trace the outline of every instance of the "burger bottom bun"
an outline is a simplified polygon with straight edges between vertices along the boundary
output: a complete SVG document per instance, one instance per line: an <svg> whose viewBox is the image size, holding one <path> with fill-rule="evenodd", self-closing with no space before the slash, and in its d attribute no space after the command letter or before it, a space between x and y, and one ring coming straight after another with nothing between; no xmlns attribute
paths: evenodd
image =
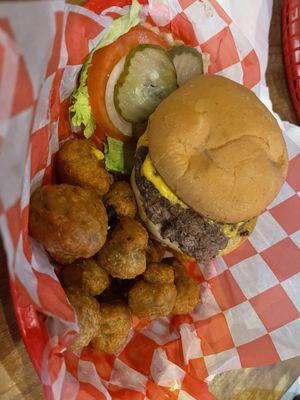
<svg viewBox="0 0 300 400"><path fill-rule="evenodd" d="M168 239L165 239L162 237L160 232L161 228L160 224L154 224L147 216L143 204L143 200L135 181L135 174L134 169L131 176L131 184L133 192L134 192L138 208L138 213L140 218L143 222L152 236L157 240L167 246L172 250L174 250L183 256L184 256L183 260L192 262L193 258L183 253L178 243L176 242L172 242ZM246 241L248 237L253 231L257 222L257 218L253 218L247 223L247 228L249 235L243 236L237 236L230 238L226 247L226 248L219 251L219 255L222 256L228 254L236 249L243 243Z"/></svg>

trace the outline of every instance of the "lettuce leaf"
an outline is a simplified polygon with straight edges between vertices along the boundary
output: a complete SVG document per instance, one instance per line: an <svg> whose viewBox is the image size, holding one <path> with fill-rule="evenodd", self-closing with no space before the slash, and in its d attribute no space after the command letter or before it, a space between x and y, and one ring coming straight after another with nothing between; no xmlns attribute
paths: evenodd
<svg viewBox="0 0 300 400"><path fill-rule="evenodd" d="M135 148L134 144L129 142L123 142L119 140L109 137L107 137L107 143L104 148L105 160L105 166L108 171L113 172L130 175L133 167Z"/></svg>
<svg viewBox="0 0 300 400"><path fill-rule="evenodd" d="M93 135L95 128L95 121L92 114L92 110L89 102L89 98L87 84L88 70L91 64L92 58L95 51L112 43L127 32L133 27L139 24L141 21L138 16L142 6L139 4L137 0L133 0L129 12L113 21L113 22L109 27L106 33L97 45L88 56L82 68L79 81L79 85L77 89L75 89L72 95L72 104L70 107L70 111L72 115L72 124L77 127L84 127L84 137L89 138Z"/></svg>

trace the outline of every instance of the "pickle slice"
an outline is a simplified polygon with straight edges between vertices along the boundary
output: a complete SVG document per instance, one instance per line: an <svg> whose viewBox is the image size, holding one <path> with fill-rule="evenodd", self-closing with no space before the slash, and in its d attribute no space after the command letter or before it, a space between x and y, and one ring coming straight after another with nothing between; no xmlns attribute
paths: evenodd
<svg viewBox="0 0 300 400"><path fill-rule="evenodd" d="M181 46L176 46L172 48L169 52L173 60L175 67L177 76L177 80L178 86L182 86L186 82L193 77L200 74L203 74L203 60L201 54L195 49L186 45L179 45Z"/></svg>
<svg viewBox="0 0 300 400"><path fill-rule="evenodd" d="M161 101L177 88L177 80L175 67L168 53L162 47L155 45L143 44L136 47L127 55L125 63L124 69L116 85L114 92L114 100L116 108L125 120L134 123L139 123L145 121Z"/></svg>

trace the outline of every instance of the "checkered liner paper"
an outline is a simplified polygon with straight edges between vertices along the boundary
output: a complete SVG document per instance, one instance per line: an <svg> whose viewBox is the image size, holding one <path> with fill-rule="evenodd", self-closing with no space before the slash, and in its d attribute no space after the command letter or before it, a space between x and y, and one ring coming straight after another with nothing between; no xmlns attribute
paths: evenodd
<svg viewBox="0 0 300 400"><path fill-rule="evenodd" d="M85 8L67 5L61 0L36 2L1 2L0 9L0 177L0 225L7 256L12 295L21 333L30 356L43 384L46 399L129 399L133 400L188 399L212 399L205 382L206 376L231 369L264 365L300 355L300 171L300 150L290 138L286 137L290 160L287 180L277 198L260 217L254 233L242 247L223 258L218 257L207 267L190 264L186 267L198 282L202 300L191 315L163 318L146 325L136 324L124 349L117 355L108 355L86 348L79 354L64 352L65 346L77 329L74 312L69 304L43 249L28 237L29 194L40 185L51 181L53 158L61 141L69 135L67 114L68 100L85 57L103 35L113 19L127 12L130 0L91 0ZM141 16L152 24L210 55L209 73L224 75L254 90L259 95L260 71L256 53L237 27L216 1L172 0L144 0Z"/></svg>

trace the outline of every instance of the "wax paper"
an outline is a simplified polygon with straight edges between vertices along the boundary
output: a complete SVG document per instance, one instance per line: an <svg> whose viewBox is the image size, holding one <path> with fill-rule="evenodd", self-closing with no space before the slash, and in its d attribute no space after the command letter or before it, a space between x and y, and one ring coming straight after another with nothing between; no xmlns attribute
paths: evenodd
<svg viewBox="0 0 300 400"><path fill-rule="evenodd" d="M235 368L260 366L300 355L300 295L300 250L300 150L293 135L285 135L290 160L288 176L279 195L260 217L253 235L239 249L223 258L219 257L206 267L192 263L187 265L188 272L198 281L201 301L192 314L160 319L149 324L136 324L126 344L119 354L109 355L86 348L76 354L65 351L66 345L77 329L75 313L68 302L56 276L54 268L42 247L28 236L28 218L30 193L40 185L51 182L53 173L53 160L61 142L71 134L66 117L69 105L68 98L75 87L78 75L85 58L105 33L112 20L128 12L129 0L91 0L85 8L63 4L62 0L46 1L0 2L0 226L6 252L12 296L21 334L40 379L47 399L211 399L204 381L207 376ZM141 18L206 53L210 53L209 73L223 75L243 84L261 96L262 71L254 48L237 25L216 0L150 0L142 2Z"/></svg>

